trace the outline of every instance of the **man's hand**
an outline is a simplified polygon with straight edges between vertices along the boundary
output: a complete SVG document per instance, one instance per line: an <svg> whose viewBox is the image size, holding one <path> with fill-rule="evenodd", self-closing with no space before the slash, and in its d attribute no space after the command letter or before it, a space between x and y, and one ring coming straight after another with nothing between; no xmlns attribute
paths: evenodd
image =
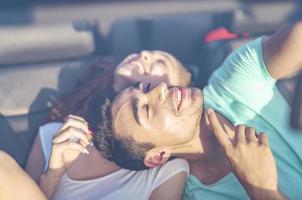
<svg viewBox="0 0 302 200"><path fill-rule="evenodd" d="M243 125L237 126L235 130L235 137L231 140L219 122L214 111L210 108L207 112L207 116L212 127L213 132L224 151L230 163L232 171L236 176L244 187L252 199L274 198L275 199L287 199L278 191L278 182L276 166L269 144L267 134L261 133L257 136L254 128L250 128Z"/></svg>

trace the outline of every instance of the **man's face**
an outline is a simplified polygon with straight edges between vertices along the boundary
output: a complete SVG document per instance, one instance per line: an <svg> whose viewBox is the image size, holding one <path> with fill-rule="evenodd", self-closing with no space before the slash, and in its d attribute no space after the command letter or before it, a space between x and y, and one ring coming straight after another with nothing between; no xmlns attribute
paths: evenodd
<svg viewBox="0 0 302 200"><path fill-rule="evenodd" d="M195 88L169 87L164 83L162 83L150 91L143 91L143 88L139 86L134 87L130 87L122 91L115 99L112 105L112 119L114 132L119 136L131 136L136 142L149 142L159 147L164 146L172 146L186 143L191 140L195 132L201 116L202 111L203 99L201 90Z"/></svg>

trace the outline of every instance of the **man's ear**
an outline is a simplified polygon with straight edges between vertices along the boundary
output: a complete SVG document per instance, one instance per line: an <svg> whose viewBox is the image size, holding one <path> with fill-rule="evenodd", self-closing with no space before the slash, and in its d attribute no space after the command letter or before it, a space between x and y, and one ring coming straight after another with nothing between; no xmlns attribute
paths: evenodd
<svg viewBox="0 0 302 200"><path fill-rule="evenodd" d="M148 151L145 156L144 161L144 165L147 167L151 168L159 166L164 164L168 161L170 156L170 152L167 149L159 147L158 148L154 148Z"/></svg>

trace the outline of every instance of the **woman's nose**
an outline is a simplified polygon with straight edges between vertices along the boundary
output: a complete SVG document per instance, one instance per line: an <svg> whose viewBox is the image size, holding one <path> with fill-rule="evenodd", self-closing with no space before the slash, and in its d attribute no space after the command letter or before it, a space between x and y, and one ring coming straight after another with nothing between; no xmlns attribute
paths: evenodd
<svg viewBox="0 0 302 200"><path fill-rule="evenodd" d="M150 70L151 66L151 59L152 53L149 51L144 51L146 50L142 51L140 55L144 65L144 73L149 74L151 69Z"/></svg>

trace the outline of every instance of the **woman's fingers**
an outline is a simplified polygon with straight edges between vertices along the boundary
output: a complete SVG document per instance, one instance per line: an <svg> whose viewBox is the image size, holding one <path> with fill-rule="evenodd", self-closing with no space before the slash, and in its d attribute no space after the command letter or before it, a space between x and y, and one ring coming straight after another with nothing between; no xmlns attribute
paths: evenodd
<svg viewBox="0 0 302 200"><path fill-rule="evenodd" d="M88 133L89 131L87 122L76 118L73 116L71 117L69 117L66 119L64 124L60 130L60 132L68 127L73 126L71 127L75 127L81 129L85 132Z"/></svg>
<svg viewBox="0 0 302 200"><path fill-rule="evenodd" d="M89 152L83 145L76 143L72 142L68 142L67 146L66 144L65 146L65 150L70 149L78 150L79 151L86 154L89 154Z"/></svg>
<svg viewBox="0 0 302 200"><path fill-rule="evenodd" d="M70 141L65 141L65 142L54 144L53 147L57 152L61 154L62 153L67 150L71 149L79 151L81 153L89 154L88 150L81 144Z"/></svg>
<svg viewBox="0 0 302 200"><path fill-rule="evenodd" d="M84 122L84 123L88 124L85 119L79 116L73 115L68 115L65 121L69 119L72 119Z"/></svg>
<svg viewBox="0 0 302 200"><path fill-rule="evenodd" d="M224 130L219 122L215 113L213 109L209 108L211 109L208 109L206 113L207 113L208 118L213 130L213 132L216 137L218 141L222 146L223 148L227 148L231 143L231 142L227 136L227 134Z"/></svg>
<svg viewBox="0 0 302 200"><path fill-rule="evenodd" d="M91 143L90 140L89 136L82 130L71 126L63 130L53 139L53 143L59 143L75 138L77 138L84 142L87 145Z"/></svg>
<svg viewBox="0 0 302 200"><path fill-rule="evenodd" d="M75 142L79 140L86 145L90 144L91 137L89 134L90 131L89 130L87 122L82 118L78 116L70 115L66 118L66 119L64 124L60 130L57 136L53 139L53 143L58 143L66 141L71 139L74 143Z"/></svg>

